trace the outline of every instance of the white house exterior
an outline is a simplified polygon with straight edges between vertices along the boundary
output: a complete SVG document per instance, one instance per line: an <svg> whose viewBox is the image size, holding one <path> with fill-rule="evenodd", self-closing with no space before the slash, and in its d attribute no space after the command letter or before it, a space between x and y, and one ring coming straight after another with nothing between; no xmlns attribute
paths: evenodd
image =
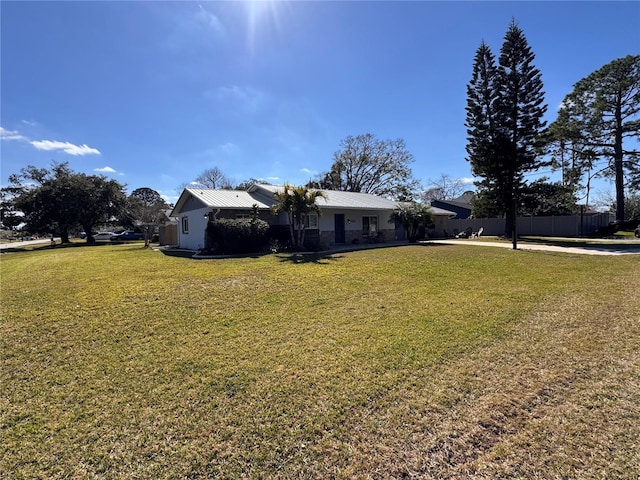
<svg viewBox="0 0 640 480"><path fill-rule="evenodd" d="M306 234L306 238L314 242L323 250L336 245L369 242L388 242L405 240L404 228L395 225L389 218L399 203L370 194L338 191L322 190L326 198L318 198L316 202L321 211L321 215L310 217ZM274 193L282 191L283 187L270 185L255 184L245 191L188 188L183 191L171 214L178 219L178 239L180 248L198 250L205 247L205 230L210 216L217 218L236 218L250 215L255 204L258 208L259 217L272 225L287 226L287 215L274 216L270 210L276 202ZM436 217L436 227L445 228L444 223L453 213L442 209L432 208Z"/></svg>

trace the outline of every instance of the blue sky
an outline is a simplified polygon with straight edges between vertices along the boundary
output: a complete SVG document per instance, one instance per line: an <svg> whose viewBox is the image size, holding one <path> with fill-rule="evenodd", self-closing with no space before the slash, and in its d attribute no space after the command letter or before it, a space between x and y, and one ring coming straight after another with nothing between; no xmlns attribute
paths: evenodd
<svg viewBox="0 0 640 480"><path fill-rule="evenodd" d="M640 2L92 2L0 2L1 31L1 183L28 164L44 167L67 160L74 171L103 174L126 184L129 192L138 187L150 187L175 202L178 187L193 180L202 170L216 166L237 182L253 177L279 183L301 184L328 168L344 137L369 132L381 139L403 138L414 157L413 173L424 183L445 173L454 178L470 178L471 172L465 157L465 102L474 54L483 39L498 56L507 25L515 18L536 55L535 65L541 70L549 109L546 119L553 121L559 104L577 81L615 58L640 53Z"/></svg>

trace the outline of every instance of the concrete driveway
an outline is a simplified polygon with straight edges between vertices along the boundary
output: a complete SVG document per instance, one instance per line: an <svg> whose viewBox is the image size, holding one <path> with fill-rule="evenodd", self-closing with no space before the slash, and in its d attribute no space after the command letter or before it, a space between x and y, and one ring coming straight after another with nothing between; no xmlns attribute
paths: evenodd
<svg viewBox="0 0 640 480"><path fill-rule="evenodd" d="M593 255L640 255L640 242L636 240L620 240L618 245L610 242L577 247L528 243L518 242L517 246L518 250L531 250ZM512 244L505 242L496 242L476 240L450 239L442 240L428 240L423 243L470 245L484 247L495 247L512 249Z"/></svg>

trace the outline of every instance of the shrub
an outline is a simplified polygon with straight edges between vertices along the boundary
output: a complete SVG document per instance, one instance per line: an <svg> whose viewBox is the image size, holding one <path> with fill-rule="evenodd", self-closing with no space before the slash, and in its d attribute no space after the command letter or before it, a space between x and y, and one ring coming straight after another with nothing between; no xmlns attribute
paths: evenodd
<svg viewBox="0 0 640 480"><path fill-rule="evenodd" d="M264 250L267 245L267 232L269 228L269 224L262 220L255 218L250 219L218 219L209 222L206 230L207 238L207 250L214 253L226 254L255 253Z"/></svg>

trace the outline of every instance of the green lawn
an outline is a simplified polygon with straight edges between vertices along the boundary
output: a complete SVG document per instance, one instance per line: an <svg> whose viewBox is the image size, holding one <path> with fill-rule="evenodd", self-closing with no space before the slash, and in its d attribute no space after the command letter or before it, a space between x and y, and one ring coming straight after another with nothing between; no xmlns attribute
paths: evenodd
<svg viewBox="0 0 640 480"><path fill-rule="evenodd" d="M137 245L34 250L0 255L2 307L0 330L0 478L131 478L142 479L211 478L591 478L624 479L640 477L640 256L598 257L449 245L409 246L321 256L272 255L254 258L197 261L143 249Z"/></svg>

